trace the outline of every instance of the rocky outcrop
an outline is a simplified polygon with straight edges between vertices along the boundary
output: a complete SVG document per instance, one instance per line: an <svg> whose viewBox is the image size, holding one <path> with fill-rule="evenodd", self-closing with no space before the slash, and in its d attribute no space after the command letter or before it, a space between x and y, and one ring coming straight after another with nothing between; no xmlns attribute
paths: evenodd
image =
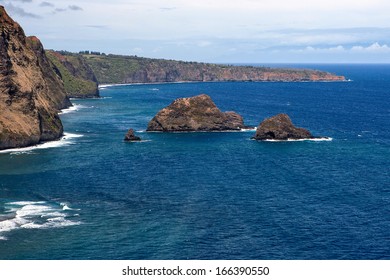
<svg viewBox="0 0 390 280"><path fill-rule="evenodd" d="M238 114L234 112L221 112L208 95L202 94L197 96L188 98L181 98L177 99L168 106L157 113L157 115L148 123L147 131L174 132L199 131L220 131L239 130L246 127L243 122L243 118Z"/></svg>
<svg viewBox="0 0 390 280"><path fill-rule="evenodd" d="M216 64L178 61L159 59L154 59L132 56L108 55L82 55L95 74L100 84L145 83L157 83L174 82L197 81L205 82L212 81L279 81L288 82L311 81L345 81L345 77L336 75L322 71L303 69L296 69L242 66L236 66Z"/></svg>
<svg viewBox="0 0 390 280"><path fill-rule="evenodd" d="M67 52L58 52L50 50L47 50L46 53L52 65L52 67L62 80L63 80L66 92L68 97L81 98L92 98L99 97L98 83L94 73L87 63L83 56L74 54Z"/></svg>
<svg viewBox="0 0 390 280"><path fill-rule="evenodd" d="M11 19L6 12L3 6L0 6L0 149L29 146L40 142L58 139L63 133L63 127L58 115L59 110L71 105L66 95L62 82L53 71L48 61L41 43L36 37L26 37L24 32L20 25Z"/></svg>
<svg viewBox="0 0 390 280"><path fill-rule="evenodd" d="M133 129L129 129L125 136L124 140L129 142L140 141L141 141L141 138L135 135L135 133Z"/></svg>
<svg viewBox="0 0 390 280"><path fill-rule="evenodd" d="M278 114L278 115L268 118L261 122L256 131L256 133L253 139L258 140L287 140L292 139L296 140L301 139L309 139L314 138L308 130L302 128L298 128L294 126L291 120L287 114Z"/></svg>

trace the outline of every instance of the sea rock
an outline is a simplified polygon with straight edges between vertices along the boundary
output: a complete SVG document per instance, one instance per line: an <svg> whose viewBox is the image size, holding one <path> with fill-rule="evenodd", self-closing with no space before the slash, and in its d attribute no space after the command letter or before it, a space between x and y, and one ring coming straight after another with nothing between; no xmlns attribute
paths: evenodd
<svg viewBox="0 0 390 280"><path fill-rule="evenodd" d="M243 122L243 118L238 114L234 112L221 112L209 96L205 94L202 94L197 96L188 98L181 98L177 99L168 106L157 113L157 115L148 123L147 131L175 132L198 131L220 131L239 130L246 127Z"/></svg>
<svg viewBox="0 0 390 280"><path fill-rule="evenodd" d="M36 37L27 37L19 24L12 20L6 12L3 6L0 6L0 149L30 146L40 142L59 139L63 133L63 127L57 111L72 105L66 95L62 82L54 72L48 61L41 43Z"/></svg>
<svg viewBox="0 0 390 280"><path fill-rule="evenodd" d="M292 139L296 140L301 139L309 139L314 138L309 131L303 128L298 128L294 126L291 120L287 114L278 114L278 115L268 118L261 122L256 131L256 133L253 139L258 140L285 140Z"/></svg>
<svg viewBox="0 0 390 280"><path fill-rule="evenodd" d="M124 140L127 141L141 141L141 138L137 136L135 136L134 131L133 129L129 129L125 136Z"/></svg>

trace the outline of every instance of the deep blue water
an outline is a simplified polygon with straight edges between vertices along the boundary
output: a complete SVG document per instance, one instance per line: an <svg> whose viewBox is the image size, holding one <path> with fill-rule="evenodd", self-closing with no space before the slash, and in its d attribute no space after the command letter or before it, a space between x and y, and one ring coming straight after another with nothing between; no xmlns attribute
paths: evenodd
<svg viewBox="0 0 390 280"><path fill-rule="evenodd" d="M310 68L325 69L345 76L354 81L335 83L199 83L121 86L102 89L103 99L73 100L79 110L61 115L66 132L78 136L58 143L58 147L0 154L0 259L390 259L390 65L302 65ZM222 111L234 110L243 116L246 124L256 126L265 118L283 112L289 114L295 125L309 129L313 134L334 138L327 142L257 142L249 139L255 132L166 134L144 132L148 122L158 111L179 97L193 96L201 93L209 94ZM122 140L128 128L134 128L146 142L126 143Z"/></svg>

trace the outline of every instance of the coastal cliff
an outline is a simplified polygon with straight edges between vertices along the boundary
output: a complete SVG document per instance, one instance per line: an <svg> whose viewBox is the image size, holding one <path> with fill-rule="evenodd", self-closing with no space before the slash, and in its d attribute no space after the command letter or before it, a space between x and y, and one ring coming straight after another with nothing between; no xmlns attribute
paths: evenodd
<svg viewBox="0 0 390 280"><path fill-rule="evenodd" d="M99 97L98 82L96 77L94 73L87 63L84 57L80 55L73 54L68 52L58 52L51 50L47 50L46 54L52 64L53 68L64 82L64 86L68 97L79 98L88 98Z"/></svg>
<svg viewBox="0 0 390 280"><path fill-rule="evenodd" d="M63 127L57 111L72 105L66 95L62 82L52 69L41 43L36 37L26 37L24 32L20 25L11 19L2 5L0 8L0 149L29 146L44 141L59 139L63 133Z"/></svg>
<svg viewBox="0 0 390 280"><path fill-rule="evenodd" d="M96 76L99 84L147 83L182 82L201 81L205 82L214 81L269 81L274 82L279 81L288 82L311 81L345 81L345 77L332 74L327 72L315 70L260 67L244 66L236 66L216 64L178 61L173 60L155 59L145 58L133 56L108 55L77 54L84 58Z"/></svg>

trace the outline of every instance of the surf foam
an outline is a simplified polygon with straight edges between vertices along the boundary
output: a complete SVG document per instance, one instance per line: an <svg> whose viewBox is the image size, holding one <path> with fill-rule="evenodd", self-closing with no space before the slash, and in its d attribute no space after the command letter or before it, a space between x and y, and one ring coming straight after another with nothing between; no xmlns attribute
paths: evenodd
<svg viewBox="0 0 390 280"><path fill-rule="evenodd" d="M71 107L64 109L60 111L59 115L65 114L78 111L81 109L85 108L87 107L79 104L73 104Z"/></svg>
<svg viewBox="0 0 390 280"><path fill-rule="evenodd" d="M20 229L37 229L56 228L72 226L81 224L81 222L73 220L79 215L75 212L79 211L71 208L65 203L54 203L42 201L19 201L15 202L9 202L4 204L4 214L0 214L0 240L7 240L7 233ZM68 209L64 209L66 205Z"/></svg>
<svg viewBox="0 0 390 280"><path fill-rule="evenodd" d="M3 150L0 151L0 153L22 154L26 154L30 153L35 150L52 148L56 148L71 145L75 143L73 139L83 137L83 135L70 133L64 133L64 135L60 140L47 142L28 147L20 148L15 148Z"/></svg>
<svg viewBox="0 0 390 280"><path fill-rule="evenodd" d="M334 139L330 137L322 137L320 138L312 138L296 139L278 140L268 139L262 141L269 142L294 142L311 141L316 142L327 141L331 141Z"/></svg>

